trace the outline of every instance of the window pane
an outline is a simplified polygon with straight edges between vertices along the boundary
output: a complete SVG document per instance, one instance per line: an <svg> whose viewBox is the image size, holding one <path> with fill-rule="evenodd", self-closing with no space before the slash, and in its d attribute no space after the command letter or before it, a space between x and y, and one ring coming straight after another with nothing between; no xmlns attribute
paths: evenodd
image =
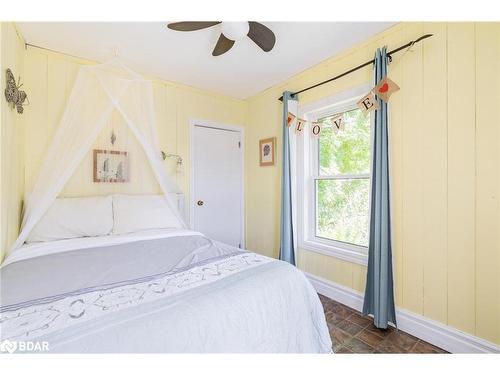
<svg viewBox="0 0 500 375"><path fill-rule="evenodd" d="M369 201L369 179L342 179L338 180L316 180L316 236L363 246L368 246Z"/></svg>
<svg viewBox="0 0 500 375"><path fill-rule="evenodd" d="M319 175L326 175L369 173L370 169L370 116L365 116L358 108L344 113L344 121L345 129L340 131L336 135L333 131L331 120L334 116L325 117L319 121L323 123L322 134L318 141L319 143Z"/></svg>

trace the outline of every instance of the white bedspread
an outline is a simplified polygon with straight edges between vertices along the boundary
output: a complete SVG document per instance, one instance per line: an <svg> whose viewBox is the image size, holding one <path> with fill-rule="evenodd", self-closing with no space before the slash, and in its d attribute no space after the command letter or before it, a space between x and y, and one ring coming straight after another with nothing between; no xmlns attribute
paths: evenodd
<svg viewBox="0 0 500 375"><path fill-rule="evenodd" d="M182 232L149 233L124 242L118 239L90 240L87 245L69 246L39 246L35 257L17 255L17 259L11 260L0 270L3 289L27 279L23 273L33 273L33 269L39 269L40 287L32 290L29 285L15 287L16 293L6 294L0 308L0 339L40 341L47 341L51 352L262 352L325 353L331 352L331 342L322 307L315 291L301 272L289 264L214 242L194 232L183 231ZM53 268L54 263L71 271L75 279L66 286L52 285L50 281L73 276ZM129 260L143 255L142 262ZM82 265L81 275L76 275L78 266ZM93 274L90 270L91 264L96 266ZM84 277L87 269L90 277Z"/></svg>

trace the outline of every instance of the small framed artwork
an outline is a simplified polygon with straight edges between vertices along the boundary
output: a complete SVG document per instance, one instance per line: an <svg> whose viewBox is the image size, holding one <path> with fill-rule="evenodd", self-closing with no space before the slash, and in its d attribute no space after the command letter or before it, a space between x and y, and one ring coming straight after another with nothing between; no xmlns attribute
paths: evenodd
<svg viewBox="0 0 500 375"><path fill-rule="evenodd" d="M98 182L121 183L128 182L129 178L129 172L128 153L124 151L102 150L95 149L93 152L93 181Z"/></svg>
<svg viewBox="0 0 500 375"><path fill-rule="evenodd" d="M271 138L263 139L259 141L260 166L273 166L275 163L275 151L276 137Z"/></svg>

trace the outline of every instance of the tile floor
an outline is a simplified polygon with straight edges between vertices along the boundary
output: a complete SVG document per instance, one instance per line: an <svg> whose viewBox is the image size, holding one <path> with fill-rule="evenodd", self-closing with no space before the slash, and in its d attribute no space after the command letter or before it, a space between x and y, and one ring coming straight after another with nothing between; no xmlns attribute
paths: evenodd
<svg viewBox="0 0 500 375"><path fill-rule="evenodd" d="M447 353L446 351L399 330L392 327L386 330L379 329L374 326L372 318L363 316L358 312L344 305L330 299L322 295L318 295L323 305L327 322L335 353Z"/></svg>

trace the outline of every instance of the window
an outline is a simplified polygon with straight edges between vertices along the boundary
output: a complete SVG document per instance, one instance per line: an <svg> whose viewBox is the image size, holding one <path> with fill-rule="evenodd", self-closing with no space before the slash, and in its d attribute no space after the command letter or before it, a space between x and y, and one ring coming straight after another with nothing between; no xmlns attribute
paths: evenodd
<svg viewBox="0 0 500 375"><path fill-rule="evenodd" d="M304 137L303 156L303 174L300 200L304 203L301 211L304 217L300 246L310 250L316 251L365 265L367 258L367 249L369 236L370 188L371 149L371 117L362 113L355 104L358 96L349 100L335 101L325 108L323 101L321 110L312 110L306 113L308 120L322 122L322 132L320 138ZM331 120L342 113L344 117L344 129L335 133Z"/></svg>
<svg viewBox="0 0 500 375"><path fill-rule="evenodd" d="M369 191L370 185L370 119L357 108L344 113L345 129L334 134L330 120L337 114L319 119L323 126L322 136L317 140L318 144L315 148L318 160L315 181L315 200L316 204L315 221L315 235L318 237L366 247L368 242Z"/></svg>

